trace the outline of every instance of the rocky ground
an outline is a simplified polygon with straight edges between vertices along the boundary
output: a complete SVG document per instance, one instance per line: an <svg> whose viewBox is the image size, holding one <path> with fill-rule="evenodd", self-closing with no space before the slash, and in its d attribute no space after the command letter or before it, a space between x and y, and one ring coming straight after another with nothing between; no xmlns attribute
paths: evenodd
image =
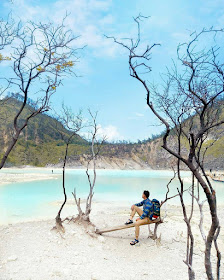
<svg viewBox="0 0 224 280"><path fill-rule="evenodd" d="M134 229L132 228L90 237L82 225L65 222L66 233L62 236L56 232L51 230L54 225L54 220L27 222L0 226L0 280L47 280L52 279L57 280L90 279L101 280L138 279L171 280L188 279L187 268L184 263L186 247L186 227L183 220L180 207L168 205L167 210L167 216L164 223L159 226L158 234L162 240L154 241L148 237L148 226L142 226L140 233L140 245L130 246L129 242L134 238ZM93 203L92 221L99 228L109 227L122 224L128 217L128 205L116 202L117 203ZM202 280L206 279L203 263L204 246L198 228L198 211L196 210L192 223L195 236L194 265L197 280ZM222 229L219 239L220 250L224 253L224 233ZM224 211L220 207L220 223L224 225ZM209 215L205 214L205 230L208 230ZM224 270L223 265L220 279L224 279ZM215 256L212 261L215 268Z"/></svg>

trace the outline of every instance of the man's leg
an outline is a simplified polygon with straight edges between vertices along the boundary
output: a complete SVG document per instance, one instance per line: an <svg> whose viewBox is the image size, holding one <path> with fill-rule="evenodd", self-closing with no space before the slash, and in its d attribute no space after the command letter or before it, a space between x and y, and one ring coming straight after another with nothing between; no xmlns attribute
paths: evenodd
<svg viewBox="0 0 224 280"><path fill-rule="evenodd" d="M131 211L130 218L132 221L133 219L133 218L136 213L137 212L140 217L143 213L143 210L136 206L133 207L135 208Z"/></svg>
<svg viewBox="0 0 224 280"><path fill-rule="evenodd" d="M139 230L140 225L142 225L149 224L150 220L147 216L146 218L138 220L135 224L135 237L138 241L139 235L139 234L140 228Z"/></svg>

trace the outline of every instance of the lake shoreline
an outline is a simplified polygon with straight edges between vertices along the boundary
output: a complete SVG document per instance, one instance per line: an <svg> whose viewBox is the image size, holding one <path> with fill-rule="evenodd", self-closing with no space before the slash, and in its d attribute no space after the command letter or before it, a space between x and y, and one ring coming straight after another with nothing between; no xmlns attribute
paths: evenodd
<svg viewBox="0 0 224 280"><path fill-rule="evenodd" d="M15 169L8 169L6 173L0 173L0 181L1 199L1 209L2 213L0 221L0 224L15 223L22 221L32 221L45 220L54 217L57 210L60 206L63 200L62 179L62 169L54 170L54 174L51 169L47 168L27 169L22 170L13 168ZM172 177L172 170L137 170L136 173L134 171L114 170L98 170L98 176L96 188L96 193L94 196L94 203L98 205L105 201L110 205L118 203L117 208L122 204L126 205L127 201L132 204L141 201L141 194L144 189L148 189L151 193L151 199L155 198L161 201L165 199L166 191L166 185ZM77 194L81 199L85 199L89 188L85 172L84 170L74 169L67 169L66 186L68 198L68 203L66 204L65 211L68 209L67 216L72 215L75 206L73 197L71 194L75 186L77 189ZM183 179L186 187L190 186L191 182L190 174L185 172ZM178 187L178 180L176 179L172 182L177 185L171 189L170 196L177 194L176 187ZM179 205L179 198L177 197L168 201L168 205ZM224 205L224 200L222 194L217 200L218 205ZM217 191L222 191L223 187L222 183L218 183ZM186 205L189 205L191 199L186 199ZM109 181L111 185L107 185Z"/></svg>
<svg viewBox="0 0 224 280"><path fill-rule="evenodd" d="M60 174L47 174L31 173L27 174L23 173L19 174L20 173L15 173L11 172L13 173L0 173L0 186L6 185L14 183L28 182L37 181L47 180L58 179L59 175Z"/></svg>
<svg viewBox="0 0 224 280"><path fill-rule="evenodd" d="M15 166L13 167L5 167L1 170L17 170L15 169L22 170L26 170L24 169L31 170L52 170L62 170L62 167L57 167L59 166L53 167L55 166L47 167L26 166ZM126 168L120 169L122 168L96 168L96 170L103 170L108 171L112 170L125 171L173 171L173 169L168 169L160 168L162 169L156 168L158 169L146 168L142 168L138 169L130 168L124 169ZM85 166L81 167L75 166L73 167L69 166L65 168L67 169L65 170L86 170L86 168ZM189 171L187 170L181 170L184 171ZM89 169L91 169L90 167Z"/></svg>
<svg viewBox="0 0 224 280"><path fill-rule="evenodd" d="M1 170L0 171L0 186L13 183L26 182L38 181L45 180L58 179L62 173L62 168L54 168L54 169L47 167L22 167L18 168L14 167L13 168L9 167L11 168L5 168ZM107 172L114 171L121 171L128 172L133 171L144 172L173 172L173 170L166 169L160 170L152 170L145 169L139 170L121 169L96 169L96 172L101 172L103 171ZM46 174L48 173L17 173L15 172L16 170L21 171L41 171L45 171L50 173ZM82 168L66 168L66 171L83 171L86 169ZM58 173L53 173L56 171ZM187 171L182 171L185 172Z"/></svg>

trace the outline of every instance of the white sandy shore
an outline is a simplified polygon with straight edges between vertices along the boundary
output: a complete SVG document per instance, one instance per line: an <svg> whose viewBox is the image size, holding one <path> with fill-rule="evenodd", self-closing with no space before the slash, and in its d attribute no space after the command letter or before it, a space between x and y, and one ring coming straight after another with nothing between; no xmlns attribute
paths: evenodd
<svg viewBox="0 0 224 280"><path fill-rule="evenodd" d="M3 185L13 183L27 182L36 181L46 180L57 179L59 178L62 172L62 168L58 168L40 167L42 168L34 167L26 167L22 168L7 168L3 170L0 170L0 186ZM98 169L98 171L112 171L116 171L116 169ZM187 182L191 182L191 177L189 172L189 177L185 177L184 180ZM152 171L165 172L169 171L172 172L172 170L149 170ZM66 171L73 170L79 170L81 169L73 168L67 168ZM29 172L33 170L33 173L26 173L27 169ZM143 170L143 169L140 171L150 171L148 170ZM131 171L129 170L121 170L124 171ZM40 173L43 172L43 171L48 173ZM20 172L16 172L18 169ZM54 172L56 173L52 173L52 169ZM24 173L21 172L24 170ZM139 171L141 170L136 170Z"/></svg>
<svg viewBox="0 0 224 280"><path fill-rule="evenodd" d="M54 224L54 220L26 222L27 223L19 223L0 227L0 280L46 280L53 279L74 280L78 279L113 280L145 279L162 280L188 279L186 265L182 262L185 258L186 244L186 227L182 216L180 207L171 205L167 207L167 216L165 222L159 226L158 233L161 234L161 242L155 241L147 238L148 234L148 230L147 226L142 226L140 232L140 246L130 246L129 243L134 237L134 228L103 234L102 236L90 237L82 226L74 223L65 223L65 227L66 231L63 237L51 230ZM92 221L99 228L123 224L128 217L129 205L120 202L112 203L100 203L95 202L93 206L92 215ZM203 256L204 246L198 228L198 211L196 206L195 214L192 223L195 236L194 267L197 280L205 280L206 276L204 271L203 260ZM219 239L219 245L221 252L224 252L224 233L222 229ZM208 230L209 217L208 213L208 209L205 209L205 229ZM224 210L220 208L220 224L224 225ZM222 266L220 279L224 279L224 271ZM66 210L62 216L67 215ZM215 268L215 257L213 263Z"/></svg>
<svg viewBox="0 0 224 280"><path fill-rule="evenodd" d="M11 183L28 182L35 181L46 180L57 179L59 176L59 174L53 174L29 173L0 173L0 185L11 184Z"/></svg>

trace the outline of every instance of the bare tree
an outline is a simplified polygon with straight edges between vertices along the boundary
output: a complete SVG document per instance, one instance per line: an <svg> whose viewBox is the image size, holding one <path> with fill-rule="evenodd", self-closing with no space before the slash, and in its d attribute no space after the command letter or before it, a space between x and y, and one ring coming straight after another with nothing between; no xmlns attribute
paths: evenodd
<svg viewBox="0 0 224 280"><path fill-rule="evenodd" d="M197 181L203 190L209 206L211 218L211 223L205 244L205 268L208 280L214 280L214 275L212 271L211 256L211 247L214 242L217 253L216 277L220 280L220 268L221 254L218 248L217 239L220 231L220 227L217 210L216 195L215 191L206 173L202 159L202 149L205 144L206 138L211 130L217 128L224 123L221 111L223 107L224 81L224 66L222 58L219 54L219 47L207 43L207 48L200 47L199 41L202 37L208 35L211 42L211 35L223 35L223 29L216 30L212 28L208 30L204 29L200 33L192 32L190 42L178 46L178 60L180 63L181 71L174 67L174 70L168 71L167 78L162 89L150 83L144 78L144 74L151 72L151 68L149 64L151 57L151 52L157 44L147 46L143 51L140 45L141 40L140 33L140 21L145 17L139 16L135 19L138 29L136 40L130 38L128 42L120 41L113 37L114 42L122 46L128 51L130 75L141 83L146 91L146 97L147 105L159 120L165 127L162 146L166 151L178 159L177 167L180 184L179 194L183 211L184 219L187 225L188 233L188 250L186 263L188 267L189 279L194 279L194 273L192 267L193 249L194 239L191 231L190 222L193 211L193 201L189 217L187 215L183 198L183 181L180 175L180 165L187 167L193 174L193 180Z"/></svg>
<svg viewBox="0 0 224 280"><path fill-rule="evenodd" d="M169 181L166 186L167 189L164 200L163 199L160 203L160 209L163 209L167 202L172 199L179 196L179 195L178 191L176 194L170 196L170 185L175 178L176 178L177 174L177 172L173 166L172 165L173 175L173 176ZM148 226L149 230L149 234L148 238L155 240L158 238L157 235L157 230L159 225L164 222L165 219L167 215L166 210L165 211L164 216L160 215L160 221L156 223L155 222L154 232L152 233L150 229L150 223ZM190 190L188 189L190 188L185 188L183 191L183 193Z"/></svg>
<svg viewBox="0 0 224 280"><path fill-rule="evenodd" d="M6 20L2 19L0 19L0 51L1 51L7 46L11 45L11 44L14 39L18 34L20 30L20 23L18 24L15 23L10 14ZM0 57L0 61L2 61L4 58L5 57L1 55Z"/></svg>
<svg viewBox="0 0 224 280"><path fill-rule="evenodd" d="M200 190L198 181L196 186L197 192L197 194L195 194L192 192L190 192L190 194L196 201L198 205L200 214L200 218L199 225L198 224L200 231L201 235L205 243L206 243L206 237L204 231L203 225L204 217L203 208L204 204L207 200L206 199L201 201L200 200Z"/></svg>
<svg viewBox="0 0 224 280"><path fill-rule="evenodd" d="M10 84L14 92L18 93L18 95L22 97L22 103L14 118L13 128L14 132L13 138L2 158L0 164L0 169L3 167L9 154L12 150L18 139L22 130L27 126L30 120L39 114L48 111L50 108L50 101L51 97L56 91L61 84L64 77L73 73L72 68L77 58L77 49L74 49L72 44L77 37L73 37L72 32L65 27L64 21L56 27L51 23L46 24L29 22L25 26L21 27L18 33L10 46L11 50L9 57L11 61L12 68L9 72L11 76L10 78L6 77L4 79L7 84ZM25 115L24 108L26 107L28 99L32 100L32 107L29 113Z"/></svg>
<svg viewBox="0 0 224 280"><path fill-rule="evenodd" d="M96 181L96 160L100 152L100 150L106 138L103 138L99 143L97 140L97 134L98 130L97 121L97 113L94 114L89 110L90 117L92 122L90 126L92 127L91 136L91 154L89 157L87 164L86 174L88 179L89 185L89 192L87 197L86 202L85 210L83 211L81 207L81 198L77 199L76 190L75 188L73 194L77 206L78 212L78 216L74 219L84 221L90 223L90 215L92 207L92 201L94 194L94 189ZM93 178L91 175L89 171L91 162L92 164L93 174Z"/></svg>
<svg viewBox="0 0 224 280"><path fill-rule="evenodd" d="M65 172L68 155L69 146L78 135L79 131L82 129L83 125L83 119L81 114L81 110L77 115L74 115L71 109L67 107L63 104L62 107L62 114L57 118L56 127L57 131L60 133L61 137L65 144L65 152L63 162L62 183L64 198L64 200L59 210L55 219L56 221L56 228L64 232L63 222L61 218L61 213L67 201L67 197L65 183L66 185L65 176ZM65 131L66 128L69 131ZM60 122L60 127L58 126L59 124Z"/></svg>

